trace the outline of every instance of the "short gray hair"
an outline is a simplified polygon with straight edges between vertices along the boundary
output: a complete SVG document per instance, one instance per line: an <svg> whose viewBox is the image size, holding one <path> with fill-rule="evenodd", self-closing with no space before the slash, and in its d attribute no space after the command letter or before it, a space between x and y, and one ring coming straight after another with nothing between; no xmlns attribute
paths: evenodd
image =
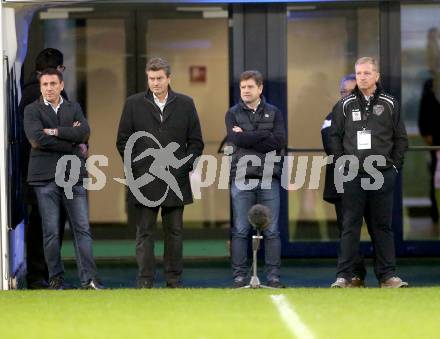
<svg viewBox="0 0 440 339"><path fill-rule="evenodd" d="M362 57L358 59L357 60L355 63L355 68L357 65L369 63L372 64L374 69L378 72L379 72L379 66L378 62L375 58L371 57Z"/></svg>

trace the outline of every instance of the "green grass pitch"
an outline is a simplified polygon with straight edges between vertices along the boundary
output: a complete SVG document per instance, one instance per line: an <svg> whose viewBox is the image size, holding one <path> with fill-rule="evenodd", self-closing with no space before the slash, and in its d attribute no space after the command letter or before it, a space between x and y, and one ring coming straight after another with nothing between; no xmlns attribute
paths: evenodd
<svg viewBox="0 0 440 339"><path fill-rule="evenodd" d="M312 289L299 288L274 290L190 289L172 290L168 289L132 290L125 289L98 291L10 291L0 292L0 339L28 338L151 338L155 339L170 338L174 339L187 338L195 339L216 338L269 338L333 338L337 339L380 338L440 338L440 288L414 288L394 290L386 289ZM283 295L291 313L287 313L273 302L272 295ZM295 332L295 327L306 327L306 332Z"/></svg>

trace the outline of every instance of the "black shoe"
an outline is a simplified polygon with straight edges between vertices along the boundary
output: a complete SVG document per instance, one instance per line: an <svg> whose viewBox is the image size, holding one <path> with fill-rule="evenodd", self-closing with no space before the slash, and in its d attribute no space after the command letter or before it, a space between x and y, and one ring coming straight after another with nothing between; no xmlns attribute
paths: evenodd
<svg viewBox="0 0 440 339"><path fill-rule="evenodd" d="M142 281L138 281L137 284L137 288L142 289L149 289L153 288L154 282L150 280L144 280Z"/></svg>
<svg viewBox="0 0 440 339"><path fill-rule="evenodd" d="M246 286L247 285L244 277L239 276L235 278L234 277L233 286L235 288L241 288Z"/></svg>
<svg viewBox="0 0 440 339"><path fill-rule="evenodd" d="M27 288L31 290L34 290L47 289L51 286L49 284L46 280L42 279L40 280L34 281L27 284Z"/></svg>
<svg viewBox="0 0 440 339"><path fill-rule="evenodd" d="M269 282L268 280L267 286L268 286L272 288L285 288L286 286L282 284L279 280L270 280Z"/></svg>
<svg viewBox="0 0 440 339"><path fill-rule="evenodd" d="M49 284L49 289L54 290L64 290L66 289L66 285L65 285L63 276L59 275L60 276L56 276L50 279Z"/></svg>
<svg viewBox="0 0 440 339"><path fill-rule="evenodd" d="M105 289L104 285L102 285L102 284L99 280L95 278L96 279L90 279L89 282L83 285L82 284L82 289L97 290L101 290Z"/></svg>
<svg viewBox="0 0 440 339"><path fill-rule="evenodd" d="M183 286L181 282L179 281L170 281L166 283L166 287L169 288L183 288Z"/></svg>

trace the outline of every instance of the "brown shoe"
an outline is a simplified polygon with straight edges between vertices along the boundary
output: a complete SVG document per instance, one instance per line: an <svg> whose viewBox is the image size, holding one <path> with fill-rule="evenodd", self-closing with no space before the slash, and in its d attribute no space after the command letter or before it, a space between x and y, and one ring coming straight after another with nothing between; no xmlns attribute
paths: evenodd
<svg viewBox="0 0 440 339"><path fill-rule="evenodd" d="M397 277L391 277L385 281L380 283L380 287L383 288L404 288L408 287L408 283L403 281L402 280L401 278Z"/></svg>
<svg viewBox="0 0 440 339"><path fill-rule="evenodd" d="M359 277L355 276L354 276L351 281L351 287L356 288L364 288L365 286L364 280Z"/></svg>
<svg viewBox="0 0 440 339"><path fill-rule="evenodd" d="M351 283L347 280L344 278L337 278L335 282L329 287L334 288L349 288L351 287Z"/></svg>

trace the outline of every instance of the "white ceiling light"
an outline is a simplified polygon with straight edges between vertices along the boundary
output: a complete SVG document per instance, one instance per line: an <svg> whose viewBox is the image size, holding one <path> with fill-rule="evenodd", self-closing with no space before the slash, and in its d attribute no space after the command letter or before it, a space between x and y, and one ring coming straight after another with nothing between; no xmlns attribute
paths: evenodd
<svg viewBox="0 0 440 339"><path fill-rule="evenodd" d="M79 13L90 12L94 11L94 7L73 7L69 8L60 7L56 8L50 8L43 12L40 12L40 19L44 20L57 19L68 19L69 17L69 13Z"/></svg>

